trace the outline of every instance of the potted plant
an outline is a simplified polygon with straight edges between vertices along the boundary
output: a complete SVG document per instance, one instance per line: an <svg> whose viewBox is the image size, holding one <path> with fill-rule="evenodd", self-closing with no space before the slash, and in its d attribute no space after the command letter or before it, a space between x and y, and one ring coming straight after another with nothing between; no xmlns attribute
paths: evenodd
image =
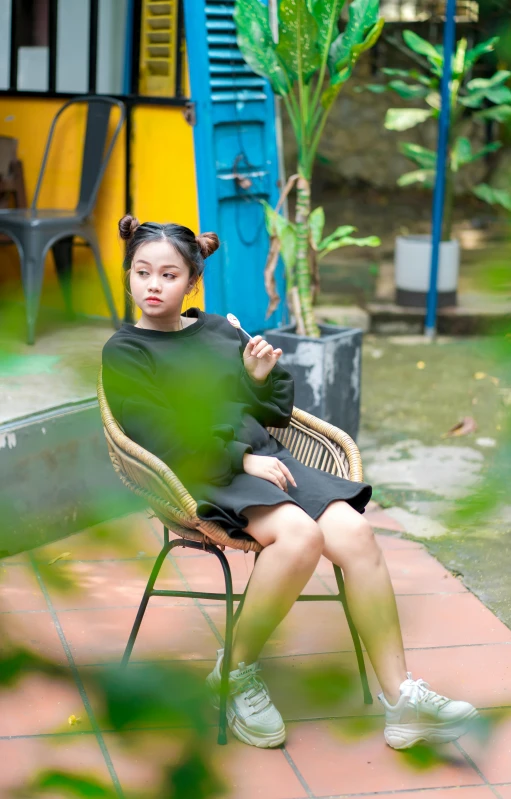
<svg viewBox="0 0 511 799"><path fill-rule="evenodd" d="M274 311L280 300L276 290L274 274L280 254L285 266L288 300L295 324L266 332L267 340L284 350L282 361L296 379L296 405L338 425L355 437L358 430L360 385L361 330L316 324L313 306L319 283L318 262L326 253L343 246L378 246L378 237L355 238L353 226L340 226L328 236L322 236L325 219L322 207L311 210L311 181L314 161L328 115L338 95L362 53L374 45L381 33L383 22L379 17L379 0L353 0L343 32L339 33L339 19L345 0L281 0L278 10L277 36L273 38L267 6L258 0L236 0L234 15L239 47L246 61L253 71L267 78L286 109L298 146L297 173L289 179L276 209L265 205L266 222L271 242L265 273L265 283L270 299L268 315ZM289 191L296 191L295 221L287 220L279 211Z"/></svg>
<svg viewBox="0 0 511 799"><path fill-rule="evenodd" d="M480 57L492 51L500 39L496 37L468 49L465 37L458 41L453 63L453 75L451 87L451 113L446 176L445 206L439 267L438 296L439 307L456 304L460 252L458 241L452 238L452 228L454 197L454 185L457 173L466 166L500 148L501 142L496 140L475 151L466 130L474 123L503 122L511 120L511 90L505 85L511 75L508 70L498 70L489 78L471 78L473 67ZM385 85L379 84L365 87L374 92L392 91L405 100L420 101L422 107L404 108L390 108L386 113L385 128L402 132L439 116L440 102L439 88L444 66L443 48L432 44L411 31L403 31L403 39L410 56L421 63L423 68L407 70L383 69L383 73L392 79ZM398 304L425 308L428 293L431 256L431 236L421 236L401 236L397 238L395 257L396 300ZM428 188L434 185L436 170L436 152L416 144L401 142L398 149L414 164L415 169L402 175L398 181L400 187L415 184ZM499 204L511 211L511 193L482 183L472 188L473 193L488 204Z"/></svg>

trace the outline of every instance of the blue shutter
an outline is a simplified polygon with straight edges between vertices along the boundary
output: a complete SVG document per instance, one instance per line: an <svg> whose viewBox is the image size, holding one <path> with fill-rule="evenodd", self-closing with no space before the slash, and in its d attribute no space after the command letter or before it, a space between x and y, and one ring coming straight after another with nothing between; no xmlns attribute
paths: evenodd
<svg viewBox="0 0 511 799"><path fill-rule="evenodd" d="M276 145L274 96L267 81L251 71L244 61L238 48L233 18L234 0L185 0L185 23L192 99L196 104L195 151L201 231L214 230L221 239L221 249L208 260L205 276L206 311L224 315L230 311L238 316L243 327L252 333L280 322L284 308L284 302L269 320L265 319L268 298L264 286L263 274L269 245L260 199L276 204L278 197L278 158ZM234 175L248 178L252 184L245 190ZM279 270L278 279L279 294L284 295L283 278Z"/></svg>

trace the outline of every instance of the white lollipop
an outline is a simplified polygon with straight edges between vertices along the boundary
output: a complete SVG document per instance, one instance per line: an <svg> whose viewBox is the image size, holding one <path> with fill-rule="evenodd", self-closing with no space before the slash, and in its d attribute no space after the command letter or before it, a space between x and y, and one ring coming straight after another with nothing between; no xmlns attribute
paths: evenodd
<svg viewBox="0 0 511 799"><path fill-rule="evenodd" d="M226 317L229 323L235 328L240 330L246 334L249 338L252 341L252 337L242 328L240 323L237 317L231 313L227 313Z"/></svg>

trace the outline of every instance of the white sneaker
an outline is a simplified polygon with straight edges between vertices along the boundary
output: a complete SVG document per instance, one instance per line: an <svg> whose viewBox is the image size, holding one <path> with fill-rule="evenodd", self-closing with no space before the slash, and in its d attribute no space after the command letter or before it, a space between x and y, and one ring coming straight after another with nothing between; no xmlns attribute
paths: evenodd
<svg viewBox="0 0 511 799"><path fill-rule="evenodd" d="M281 716L270 699L267 686L259 674L260 668L258 662L248 666L241 662L237 669L230 672L229 679L229 695L227 703L227 720L230 728L235 736L245 743L261 748L269 748L278 746L284 742L286 735L285 725ZM217 651L218 658L214 670L206 679L213 696L213 706L218 709L221 680L221 671L224 649Z"/></svg>
<svg viewBox="0 0 511 799"><path fill-rule="evenodd" d="M411 673L407 673L408 679L400 685L401 697L395 705L390 705L383 694L378 696L385 709L386 724L384 734L387 744L395 749L406 749L421 741L432 743L446 743L456 740L468 731L469 723L479 714L469 702L451 700L430 690L428 684L421 679L413 681Z"/></svg>

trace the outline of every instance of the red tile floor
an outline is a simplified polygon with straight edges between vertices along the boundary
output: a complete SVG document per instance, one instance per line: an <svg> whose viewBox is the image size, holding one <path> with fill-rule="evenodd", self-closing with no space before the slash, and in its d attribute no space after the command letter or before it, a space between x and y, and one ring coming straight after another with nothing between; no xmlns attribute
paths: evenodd
<svg viewBox="0 0 511 799"><path fill-rule="evenodd" d="M409 666L416 676L423 676L441 693L469 700L482 709L483 718L492 720L498 711L498 723L487 725L487 737L472 735L420 758L390 750L383 741L381 705L363 706L358 688L342 698L325 696L310 689L309 674L356 670L345 617L337 604L297 604L265 648L263 664L273 697L289 725L286 748L270 751L252 749L232 739L227 747L215 747L214 758L232 799L301 799L371 795L445 799L511 799L511 717L504 711L511 708L511 631L417 543L400 537L401 527L376 507L366 514L377 530L390 570L398 600ZM35 769L49 766L86 772L113 783L117 795L154 790L154 771L147 753L159 738L146 730L133 730L121 737L102 729L101 714L81 679L96 664L121 657L150 568L161 543L161 525L143 515L136 515L68 538L27 555L16 556L0 563L2 648L9 649L8 639L59 661L74 678L65 685L55 679L32 674L0 694L0 795L3 799ZM211 668L222 635L223 605L210 601L158 598L152 599L133 654L134 663L148 659L187 660L205 676ZM159 587L191 586L196 590L221 590L221 574L216 560L207 554L176 549L163 568ZM243 590L253 558L233 551L228 554L236 590ZM318 593L335 590L330 564L322 560L307 590ZM160 762L172 762L178 753L166 744L159 751ZM64 592L58 581L73 580L76 589ZM72 714L81 719L81 725L69 727L68 719ZM375 676L368 668L373 695L378 692Z"/></svg>

